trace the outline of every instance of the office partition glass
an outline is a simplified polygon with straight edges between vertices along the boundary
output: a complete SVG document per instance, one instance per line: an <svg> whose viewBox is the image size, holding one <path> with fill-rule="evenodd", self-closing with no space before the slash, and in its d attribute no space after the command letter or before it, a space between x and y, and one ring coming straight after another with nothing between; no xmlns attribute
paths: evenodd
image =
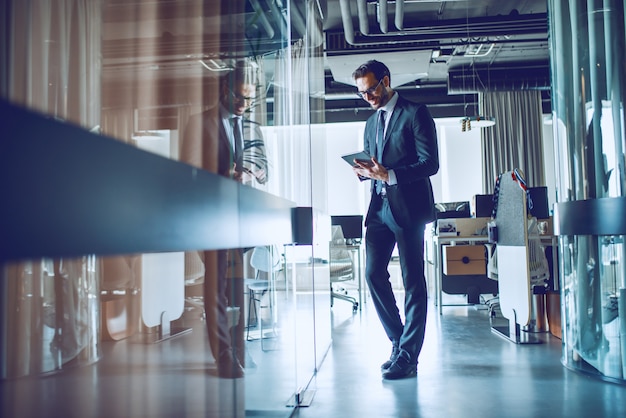
<svg viewBox="0 0 626 418"><path fill-rule="evenodd" d="M20 366L3 370L2 378L36 377L94 363L123 349L136 352L138 344L180 344L180 362L169 359L129 360L125 367L130 385L140 375L160 376L150 388L160 387L163 372L177 375L182 383L173 396L181 401L180 411L191 413L198 404L203 416L242 416L264 412L287 417L304 396L330 344L330 297L327 259L331 228L325 201L325 142L312 139L310 123L323 121L324 77L320 5L315 1L267 2L263 8L257 1L128 2L119 0L68 0L59 6L43 0L8 2L0 17L8 35L0 47L0 96L11 103L154 154L233 179L310 211L310 239L297 243L304 260L289 258L293 242L274 242L284 231L272 231L271 219L256 219L268 229L264 236L250 237L245 225L250 219L246 212L216 211L223 219L219 233L227 232L228 238L213 248L190 248L174 253L90 254L76 258L26 260L2 265L3 314L22 313L2 338L2 363ZM241 107L242 158L223 171L219 155L238 153L235 143L220 142L222 129L235 135L239 128L217 119L225 113L235 113ZM126 407L147 412L174 407L165 399L141 399L119 387L109 393L125 400L116 405L121 415ZM50 349L53 338L64 340L64 351ZM222 368L222 354L229 358L231 367ZM132 210L133 201L120 201L119 205ZM230 196L241 204L245 194ZM228 78L242 68L242 78ZM252 88L239 90L239 80ZM85 188L85 198L96 191ZM207 298L218 307L209 309ZM115 163L106 168L115 173Z"/></svg>
<svg viewBox="0 0 626 418"><path fill-rule="evenodd" d="M90 130L99 130L101 105L100 57L101 45L101 2L76 0L56 4L45 1L13 2L2 6L1 25L5 29L0 48L0 98L43 114L50 118ZM97 303L100 275L97 258L89 253L79 257L20 260L0 266L0 276L4 303L2 304L3 330L0 379L49 373L60 370L69 364L88 365L100 359L99 329L92 325L98 322L100 308ZM24 202L30 201L32 190L24 190ZM64 236L46 236L46 240L63 240ZM89 199L90 188L83 187L85 199ZM43 209L48 202L37 202ZM81 202L63 202L69 205ZM77 184L67 184L68 189Z"/></svg>
<svg viewBox="0 0 626 418"><path fill-rule="evenodd" d="M624 244L624 228L616 220L623 218L626 184L624 106L626 79L622 58L625 52L624 1L588 2L551 0L549 4L553 87L553 124L557 169L557 218L561 231L559 245L563 341L563 362L567 367L623 383L626 378L626 248ZM617 207L613 213L602 208Z"/></svg>

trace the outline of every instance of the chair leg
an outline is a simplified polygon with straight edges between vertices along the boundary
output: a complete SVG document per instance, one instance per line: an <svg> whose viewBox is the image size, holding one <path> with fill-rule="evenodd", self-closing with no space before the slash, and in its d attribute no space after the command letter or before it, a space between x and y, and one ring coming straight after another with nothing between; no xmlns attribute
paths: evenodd
<svg viewBox="0 0 626 418"><path fill-rule="evenodd" d="M270 308L270 316L272 311L272 307L271 300L267 306L262 306L262 299L266 292L267 291L263 291L259 294L255 293L252 289L250 289L249 296L249 301L248 324L246 336L246 341L251 341L255 339L250 339L249 333L251 322L251 317L253 309L256 317L255 324L258 328L259 332L259 338L257 338L261 340L261 347L262 351L267 351L263 340L267 337L264 336L264 326L261 311L264 308ZM272 320L272 328L274 328L273 319Z"/></svg>
<svg viewBox="0 0 626 418"><path fill-rule="evenodd" d="M263 333L263 322L260 316L260 323L261 349L265 352L271 350L265 348L265 338L275 338L275 325L273 319L273 308L271 298L265 308L269 309L270 323L272 333L270 337L265 337ZM265 295L266 291L263 291L260 297L259 302L259 313L263 307L261 304L261 298Z"/></svg>
<svg viewBox="0 0 626 418"><path fill-rule="evenodd" d="M260 331L261 349L263 351L265 351L264 346L263 326L263 321L262 319L260 309L261 311L261 302L262 294L260 298L259 297L258 322Z"/></svg>
<svg viewBox="0 0 626 418"><path fill-rule="evenodd" d="M258 316L256 313L256 302L254 296L254 292L251 288L249 291L249 298L248 315L248 319L246 329L246 340L249 341L249 334L251 323L251 315L253 307L254 307L256 320L258 321Z"/></svg>

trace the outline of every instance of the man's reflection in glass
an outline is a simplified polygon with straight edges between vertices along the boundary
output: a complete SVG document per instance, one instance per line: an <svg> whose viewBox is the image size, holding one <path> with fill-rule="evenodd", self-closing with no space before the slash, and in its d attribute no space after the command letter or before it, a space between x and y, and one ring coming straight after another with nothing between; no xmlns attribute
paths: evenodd
<svg viewBox="0 0 626 418"><path fill-rule="evenodd" d="M245 184L257 183L264 184L267 180L267 162L263 138L258 125L244 117L254 102L256 89L253 67L243 64L238 64L219 80L219 100L217 104L202 113L191 117L184 133L181 149L181 160ZM243 337L245 324L243 312L244 287L243 280L243 248L230 250L208 251L201 253L205 268L203 296L210 347L217 364L218 376L226 378L238 378L244 375L245 350Z"/></svg>

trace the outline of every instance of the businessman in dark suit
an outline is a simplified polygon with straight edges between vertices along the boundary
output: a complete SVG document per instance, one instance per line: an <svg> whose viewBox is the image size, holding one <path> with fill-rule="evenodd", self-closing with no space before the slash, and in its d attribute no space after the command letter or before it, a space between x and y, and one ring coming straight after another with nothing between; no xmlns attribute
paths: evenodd
<svg viewBox="0 0 626 418"><path fill-rule="evenodd" d="M390 71L383 63L373 60L367 62L354 71L353 75L360 97L367 101L376 112L367 120L364 133L364 149L371 157L371 161L363 162L355 161L354 172L361 178L371 178L371 199L365 221L366 231L366 278L374 304L383 327L392 344L392 353L390 359L381 365L382 378L392 380L416 376L418 359L424 339L427 309L427 288L424 273L424 226L435 219L434 200L430 179L439 169L437 137L434 121L426 106L413 103L402 98L390 86ZM388 265L396 243L398 248L405 293L403 323L389 278Z"/></svg>
<svg viewBox="0 0 626 418"><path fill-rule="evenodd" d="M209 171L245 184L255 181L263 185L267 180L267 162L264 144L258 124L244 118L245 112L249 110L253 102L256 89L250 67L239 63L235 68L220 79L218 86L218 103L201 113L191 117L185 129L181 146L181 160ZM243 337L245 321L232 319L229 314L229 307L239 307L242 313L244 292L243 275L243 249L231 249L229 250L205 251L200 254L205 268L203 296L207 329L211 351L216 361L218 377L227 378L238 378L244 375L245 350Z"/></svg>

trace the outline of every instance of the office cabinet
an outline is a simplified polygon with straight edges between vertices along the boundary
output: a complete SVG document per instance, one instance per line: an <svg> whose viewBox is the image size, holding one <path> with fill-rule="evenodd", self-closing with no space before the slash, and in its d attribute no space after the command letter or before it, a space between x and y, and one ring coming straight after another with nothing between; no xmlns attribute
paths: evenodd
<svg viewBox="0 0 626 418"><path fill-rule="evenodd" d="M486 274L486 266L485 249L484 245L445 245L443 248L443 271L445 275L477 275Z"/></svg>

